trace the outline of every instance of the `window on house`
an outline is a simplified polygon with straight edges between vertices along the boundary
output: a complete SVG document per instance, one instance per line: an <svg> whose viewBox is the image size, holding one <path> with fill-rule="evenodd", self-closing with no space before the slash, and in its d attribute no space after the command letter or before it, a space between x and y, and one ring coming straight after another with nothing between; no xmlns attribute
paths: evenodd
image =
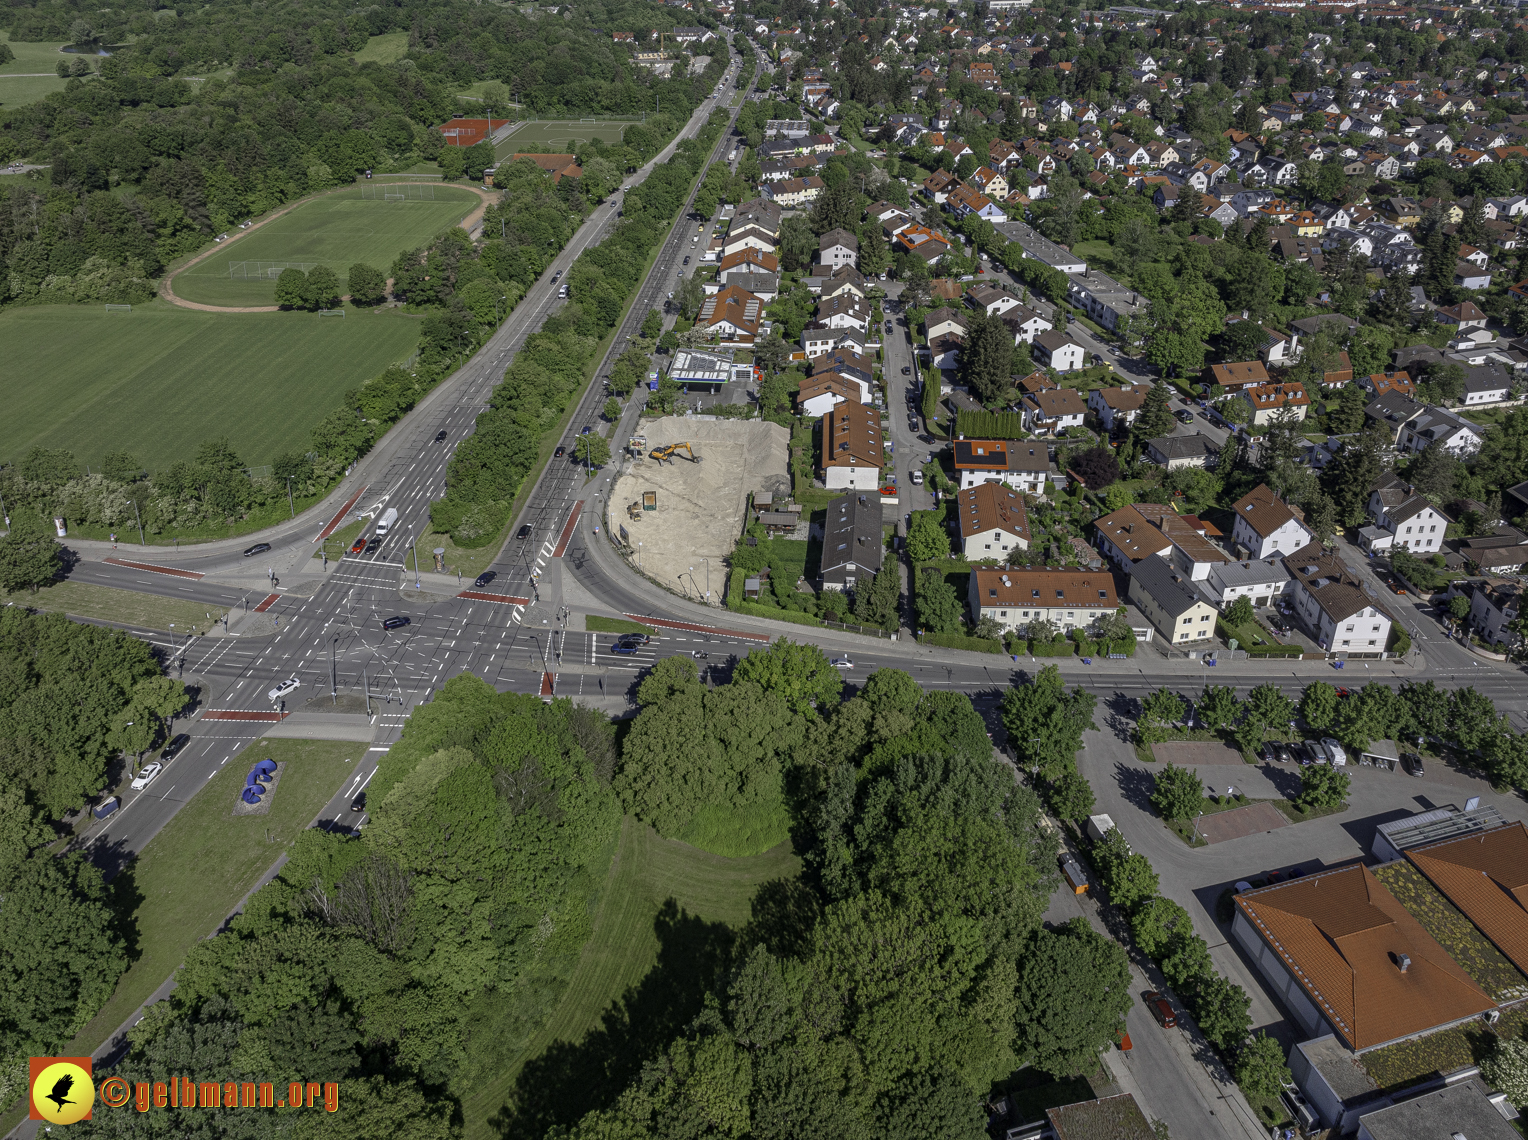
<svg viewBox="0 0 1528 1140"><path fill-rule="evenodd" d="M1192 623L1192 617L1184 617L1181 623L1186 625Z"/></svg>
<svg viewBox="0 0 1528 1140"><path fill-rule="evenodd" d="M1371 639L1367 642L1369 646L1375 646L1377 643L1375 639Z"/></svg>
<svg viewBox="0 0 1528 1140"><path fill-rule="evenodd" d="M991 544L989 543L984 545L984 549L989 550L992 548Z"/></svg>
<svg viewBox="0 0 1528 1140"><path fill-rule="evenodd" d="M1037 589L1032 589L1032 597L1036 599L1040 598L1040 591Z"/></svg>
<svg viewBox="0 0 1528 1140"><path fill-rule="evenodd" d="M1009 611L1005 610L1000 611L1000 616L1004 618L1008 618L1008 612Z"/></svg>
<svg viewBox="0 0 1528 1140"><path fill-rule="evenodd" d="M1405 532L1408 535L1412 533L1412 527L1408 526Z"/></svg>
<svg viewBox="0 0 1528 1140"><path fill-rule="evenodd" d="M1350 624L1345 627L1345 632L1352 632L1355 627L1353 624Z"/></svg>
<svg viewBox="0 0 1528 1140"><path fill-rule="evenodd" d="M1199 619L1201 623L1208 622L1210 619L1210 615L1202 615Z"/></svg>
<svg viewBox="0 0 1528 1140"><path fill-rule="evenodd" d="M1341 644L1345 647L1350 645L1350 640L1343 640Z"/></svg>

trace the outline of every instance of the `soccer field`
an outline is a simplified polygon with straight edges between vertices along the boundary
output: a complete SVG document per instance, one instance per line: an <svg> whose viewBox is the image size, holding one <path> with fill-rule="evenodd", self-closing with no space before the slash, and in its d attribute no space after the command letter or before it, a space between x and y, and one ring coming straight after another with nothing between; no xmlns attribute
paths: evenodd
<svg viewBox="0 0 1528 1140"><path fill-rule="evenodd" d="M542 120L523 123L495 148L496 155L501 160L531 145L545 147L549 153L572 153L577 146L598 137L613 145L621 142L626 127L631 125L631 121L613 121L605 120L585 122L574 120Z"/></svg>
<svg viewBox="0 0 1528 1140"><path fill-rule="evenodd" d="M425 244L432 236L455 224L480 204L478 195L460 188L432 184L434 201L363 199L363 192L378 192L379 183L317 198L231 242L174 278L175 295L197 303L233 306L273 305L275 278L253 279L230 278L230 266L245 261L292 262L327 265L339 276L342 292L348 291L347 272L352 263L367 263L386 273L399 252Z"/></svg>
<svg viewBox="0 0 1528 1140"><path fill-rule="evenodd" d="M212 314L177 308L160 301L109 314L100 306L44 306L11 309L0 316L0 401L9 410L0 420L0 462L14 461L33 446L70 449L82 464L98 465L106 452L125 447L156 471L189 454L205 439L227 436L246 463L265 464L286 450L308 450L312 426L340 403L343 393L410 355L417 342L421 319L390 310L379 314L351 309L343 320L304 313Z"/></svg>

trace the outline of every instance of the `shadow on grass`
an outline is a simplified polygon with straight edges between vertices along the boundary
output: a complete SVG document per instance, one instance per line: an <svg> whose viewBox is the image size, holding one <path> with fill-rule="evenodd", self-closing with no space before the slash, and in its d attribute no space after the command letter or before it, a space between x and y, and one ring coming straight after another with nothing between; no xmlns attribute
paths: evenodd
<svg viewBox="0 0 1528 1140"><path fill-rule="evenodd" d="M661 908L653 924L660 945L657 963L636 987L632 987L603 1015L601 1025L578 1043L556 1042L522 1068L510 1098L489 1123L504 1140L538 1140L551 1129L572 1127L587 1112L610 1107L640 1072L644 1063L658 1057L703 1009L706 994L720 987L731 962L736 933L724 923L709 922L688 914L671 898Z"/></svg>

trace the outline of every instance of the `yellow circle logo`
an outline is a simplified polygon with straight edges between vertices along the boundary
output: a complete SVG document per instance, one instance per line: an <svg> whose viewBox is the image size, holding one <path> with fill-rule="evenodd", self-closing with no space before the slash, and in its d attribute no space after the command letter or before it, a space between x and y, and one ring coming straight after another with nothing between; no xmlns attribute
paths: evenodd
<svg viewBox="0 0 1528 1140"><path fill-rule="evenodd" d="M33 1106L42 1119L52 1124L67 1125L80 1121L91 1111L95 1097L95 1088L91 1077L80 1065L60 1060L47 1066L39 1073L32 1086Z"/></svg>

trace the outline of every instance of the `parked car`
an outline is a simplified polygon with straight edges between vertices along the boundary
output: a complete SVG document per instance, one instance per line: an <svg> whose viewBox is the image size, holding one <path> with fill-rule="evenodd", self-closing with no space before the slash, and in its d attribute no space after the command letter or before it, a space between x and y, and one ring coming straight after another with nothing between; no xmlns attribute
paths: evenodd
<svg viewBox="0 0 1528 1140"><path fill-rule="evenodd" d="M391 630L401 628L411 624L411 618L404 616L395 616L384 620L383 625L384 630Z"/></svg>
<svg viewBox="0 0 1528 1140"><path fill-rule="evenodd" d="M1347 761L1346 753L1339 742L1329 737L1321 740L1321 746L1333 767L1346 765Z"/></svg>
<svg viewBox="0 0 1528 1140"><path fill-rule="evenodd" d="M1265 762L1271 763L1279 761L1277 750L1273 744L1270 742L1264 744L1259 753L1260 758Z"/></svg>
<svg viewBox="0 0 1528 1140"><path fill-rule="evenodd" d="M1417 778L1424 778L1425 772L1422 758L1418 753L1403 753L1400 757L1403 769L1408 774Z"/></svg>
<svg viewBox="0 0 1528 1140"><path fill-rule="evenodd" d="M902 375L906 376L911 374L911 368L908 366L903 366L901 371Z"/></svg>
<svg viewBox="0 0 1528 1140"><path fill-rule="evenodd" d="M683 260L683 265L688 265L690 262L690 256L685 256Z"/></svg>
<svg viewBox="0 0 1528 1140"><path fill-rule="evenodd" d="M495 571L489 570L480 574L474 581L474 586L480 588L490 584L497 576Z"/></svg>
<svg viewBox="0 0 1528 1140"><path fill-rule="evenodd" d="M1296 758L1292 750L1287 744L1276 742L1274 746L1279 761L1283 763L1295 762Z"/></svg>
<svg viewBox="0 0 1528 1140"><path fill-rule="evenodd" d="M1192 413L1186 409L1180 409L1174 412L1174 417L1184 424L1192 424L1194 418Z"/></svg>
<svg viewBox="0 0 1528 1140"><path fill-rule="evenodd" d="M179 754L190 740L189 734L182 733L175 736L166 746L161 753L160 760L167 762Z"/></svg>
<svg viewBox="0 0 1528 1140"><path fill-rule="evenodd" d="M156 761L145 766L131 782L131 790L142 791L162 770L162 765Z"/></svg>
<svg viewBox="0 0 1528 1140"><path fill-rule="evenodd" d="M1326 763L1326 757L1323 751L1310 741L1297 741L1291 747L1296 759L1303 765Z"/></svg>
<svg viewBox="0 0 1528 1140"><path fill-rule="evenodd" d="M249 557L272 550L271 544L267 543L258 543L242 551L244 557Z"/></svg>
<svg viewBox="0 0 1528 1140"><path fill-rule="evenodd" d="M914 470L911 474L911 482L915 485L923 485L924 481L924 477L921 470Z"/></svg>
<svg viewBox="0 0 1528 1140"><path fill-rule="evenodd" d="M279 683L268 691L268 698L273 704L288 694L300 687L300 681L294 676Z"/></svg>
<svg viewBox="0 0 1528 1140"><path fill-rule="evenodd" d="M1164 1028L1176 1028L1177 1024L1175 1013L1169 1001L1160 992L1154 991L1144 993L1143 998L1157 1021Z"/></svg>

